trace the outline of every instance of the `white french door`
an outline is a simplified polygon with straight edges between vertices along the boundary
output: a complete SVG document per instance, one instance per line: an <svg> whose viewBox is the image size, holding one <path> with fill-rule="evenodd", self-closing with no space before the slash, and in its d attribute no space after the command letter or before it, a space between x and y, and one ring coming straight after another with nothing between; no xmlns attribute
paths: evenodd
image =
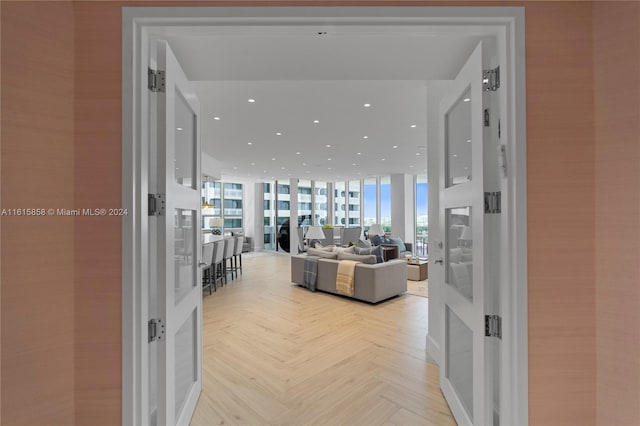
<svg viewBox="0 0 640 426"><path fill-rule="evenodd" d="M149 418L152 425L187 425L192 417L202 386L202 296L201 281L200 192L201 184L199 103L178 61L166 41L156 41L156 69L164 72L164 88L150 94L152 107L151 134L155 135L150 146L150 192L161 195L155 201L157 213L149 221L151 274L149 301L149 316L155 323L150 326L150 334L155 330L157 339L149 342Z"/></svg>
<svg viewBox="0 0 640 426"><path fill-rule="evenodd" d="M443 245L443 258L437 261L443 265L444 284L442 288L443 309L441 314L442 362L440 372L441 388L459 425L492 425L495 421L492 407L492 396L494 375L491 371L492 366L487 357L487 341L485 336L486 284L487 271L493 267L488 264L490 258L487 252L497 248L491 246L493 239L486 235L485 218L485 142L483 135L486 116L483 101L483 46L480 42L459 72L455 80L443 97L440 107L439 165L440 169L439 184L440 198L439 219Z"/></svg>

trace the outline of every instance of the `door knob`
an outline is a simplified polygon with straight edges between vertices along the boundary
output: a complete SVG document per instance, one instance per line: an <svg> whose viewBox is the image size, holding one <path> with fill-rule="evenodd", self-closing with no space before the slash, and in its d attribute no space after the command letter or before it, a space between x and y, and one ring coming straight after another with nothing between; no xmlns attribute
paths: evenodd
<svg viewBox="0 0 640 426"><path fill-rule="evenodd" d="M207 263L200 261L199 263L199 267L202 267L200 268L207 266L208 266Z"/></svg>
<svg viewBox="0 0 640 426"><path fill-rule="evenodd" d="M443 259L441 258L437 259L436 259L434 263L436 264L440 264L443 265Z"/></svg>

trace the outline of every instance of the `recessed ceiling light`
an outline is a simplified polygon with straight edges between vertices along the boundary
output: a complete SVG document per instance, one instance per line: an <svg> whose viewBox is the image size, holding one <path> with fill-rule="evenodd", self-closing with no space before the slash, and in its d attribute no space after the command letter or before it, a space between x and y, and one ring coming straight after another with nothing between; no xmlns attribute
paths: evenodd
<svg viewBox="0 0 640 426"><path fill-rule="evenodd" d="M418 153L416 153L416 156L420 156L421 155L418 151Z"/></svg>
<svg viewBox="0 0 640 426"><path fill-rule="evenodd" d="M274 157L273 156L272 161L275 161L277 159Z"/></svg>
<svg viewBox="0 0 640 426"><path fill-rule="evenodd" d="M409 168L413 168L413 165L410 165Z"/></svg>
<svg viewBox="0 0 640 426"><path fill-rule="evenodd" d="M329 161L331 161L331 158L326 159Z"/></svg>
<svg viewBox="0 0 640 426"><path fill-rule="evenodd" d="M394 145L393 148L396 149L399 147L396 145Z"/></svg>
<svg viewBox="0 0 640 426"><path fill-rule="evenodd" d="M409 127L414 128L418 127L417 126L416 124L413 124Z"/></svg>
<svg viewBox="0 0 640 426"><path fill-rule="evenodd" d="M361 153L359 152L357 152L357 155L361 155Z"/></svg>
<svg viewBox="0 0 640 426"><path fill-rule="evenodd" d="M319 122L319 120L314 120L313 123L318 124Z"/></svg>
<svg viewBox="0 0 640 426"><path fill-rule="evenodd" d="M472 100L469 98L465 98L464 97L463 102L469 102Z"/></svg>
<svg viewBox="0 0 640 426"><path fill-rule="evenodd" d="M248 101L250 103L254 103L256 102L255 99L251 98L249 98Z"/></svg>
<svg viewBox="0 0 640 426"><path fill-rule="evenodd" d="M251 142L246 143L249 145L253 145L253 143Z"/></svg>
<svg viewBox="0 0 640 426"><path fill-rule="evenodd" d="M305 162L301 163L305 166L308 164Z"/></svg>
<svg viewBox="0 0 640 426"><path fill-rule="evenodd" d="M218 120L217 121L221 119L219 116L215 116L214 119L214 120Z"/></svg>
<svg viewBox="0 0 640 426"><path fill-rule="evenodd" d="M284 170L285 169L284 165L282 168L281 166L281 170Z"/></svg>
<svg viewBox="0 0 640 426"><path fill-rule="evenodd" d="M356 163L352 163L352 166L356 166Z"/></svg>
<svg viewBox="0 0 640 426"><path fill-rule="evenodd" d="M363 136L363 139L367 139L370 137L366 136Z"/></svg>
<svg viewBox="0 0 640 426"><path fill-rule="evenodd" d="M252 162L251 165L254 166L255 164L255 162Z"/></svg>
<svg viewBox="0 0 640 426"><path fill-rule="evenodd" d="M385 158L382 158L381 161L385 161Z"/></svg>
<svg viewBox="0 0 640 426"><path fill-rule="evenodd" d="M332 146L329 144L327 144L326 147L329 148Z"/></svg>
<svg viewBox="0 0 640 426"><path fill-rule="evenodd" d="M184 129L182 127L178 127L176 128L178 131L182 131Z"/></svg>
<svg viewBox="0 0 640 426"><path fill-rule="evenodd" d="M363 106L366 108L371 107L371 104L369 103L365 103Z"/></svg>
<svg viewBox="0 0 640 426"><path fill-rule="evenodd" d="M452 154L453 157L457 157L457 154Z"/></svg>
<svg viewBox="0 0 640 426"><path fill-rule="evenodd" d="M329 166L328 170L332 170L331 166L330 168Z"/></svg>
<svg viewBox="0 0 640 426"><path fill-rule="evenodd" d="M471 143L471 139L469 139L465 142L470 143Z"/></svg>
<svg viewBox="0 0 640 426"><path fill-rule="evenodd" d="M278 136L281 136L283 134L280 132L276 132L277 137Z"/></svg>
<svg viewBox="0 0 640 426"><path fill-rule="evenodd" d="M302 153L298 151L297 153L296 151L296 155L300 155Z"/></svg>

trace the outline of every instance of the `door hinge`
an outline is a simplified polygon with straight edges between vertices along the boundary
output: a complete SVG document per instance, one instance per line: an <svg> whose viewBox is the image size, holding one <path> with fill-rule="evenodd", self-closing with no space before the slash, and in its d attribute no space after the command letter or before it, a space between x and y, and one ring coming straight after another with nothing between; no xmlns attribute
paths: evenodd
<svg viewBox="0 0 640 426"><path fill-rule="evenodd" d="M148 194L148 216L163 216L165 213L165 198L164 194Z"/></svg>
<svg viewBox="0 0 640 426"><path fill-rule="evenodd" d="M501 213L501 192L484 192L484 212L487 214Z"/></svg>
<svg viewBox="0 0 640 426"><path fill-rule="evenodd" d="M166 75L165 71L161 70L154 70L148 67L148 89L153 92L165 92Z"/></svg>
<svg viewBox="0 0 640 426"><path fill-rule="evenodd" d="M165 332L165 326L162 320L158 319L151 319L148 323L148 341L151 342L163 339Z"/></svg>
<svg viewBox="0 0 640 426"><path fill-rule="evenodd" d="M483 91L496 91L500 86L500 68L496 66L496 68L483 71L483 77L482 81L483 85Z"/></svg>
<svg viewBox="0 0 640 426"><path fill-rule="evenodd" d="M500 315L485 315L485 337L496 337L500 339L502 338L501 319Z"/></svg>
<svg viewBox="0 0 640 426"><path fill-rule="evenodd" d="M488 108L485 108L484 111L484 127L490 127L490 112Z"/></svg>

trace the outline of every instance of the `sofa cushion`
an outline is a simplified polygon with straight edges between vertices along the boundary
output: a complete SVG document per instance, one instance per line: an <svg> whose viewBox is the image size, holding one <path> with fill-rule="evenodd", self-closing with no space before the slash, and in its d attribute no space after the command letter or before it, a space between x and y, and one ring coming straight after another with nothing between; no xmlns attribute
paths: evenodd
<svg viewBox="0 0 640 426"><path fill-rule="evenodd" d="M368 248L372 247L372 244L370 240L363 240L359 239L357 242L356 247L363 248Z"/></svg>
<svg viewBox="0 0 640 426"><path fill-rule="evenodd" d="M407 250L405 245L402 239L398 237L392 237L388 239L391 241L391 244L394 244L398 246L398 251L399 253L406 252Z"/></svg>
<svg viewBox="0 0 640 426"><path fill-rule="evenodd" d="M375 255L361 255L338 252L337 256L337 260L351 260L361 262L367 264L377 264L377 259Z"/></svg>
<svg viewBox="0 0 640 426"><path fill-rule="evenodd" d="M306 253L310 256L317 256L322 258L331 259L337 259L337 253L336 253L332 251L320 250L321 249L308 248Z"/></svg>
<svg viewBox="0 0 640 426"><path fill-rule="evenodd" d="M335 248L335 252L339 253L350 254L355 254L355 247L353 246L349 246L351 247L337 247Z"/></svg>
<svg viewBox="0 0 640 426"><path fill-rule="evenodd" d="M355 250L355 254L360 255L375 255L376 257L377 263L382 263L384 262L383 255L383 251L382 246L374 246L376 247L366 248L359 248L357 247L353 250Z"/></svg>

